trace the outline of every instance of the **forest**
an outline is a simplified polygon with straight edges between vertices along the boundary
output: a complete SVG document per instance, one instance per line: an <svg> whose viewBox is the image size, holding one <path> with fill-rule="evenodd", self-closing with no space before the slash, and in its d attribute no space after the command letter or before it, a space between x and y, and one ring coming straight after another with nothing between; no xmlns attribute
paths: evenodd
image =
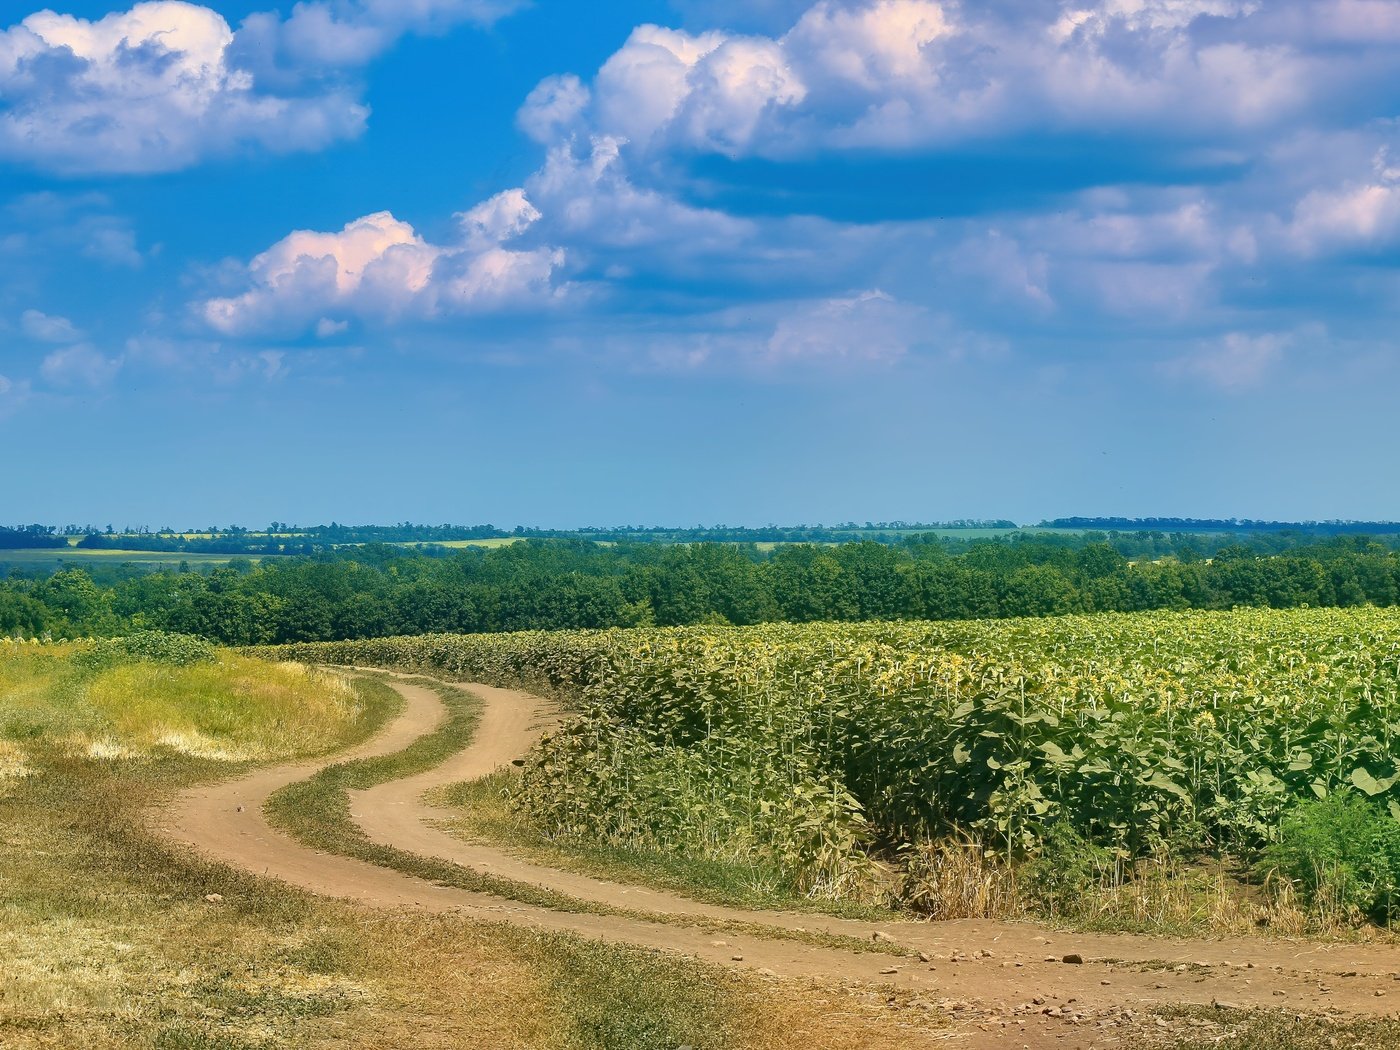
<svg viewBox="0 0 1400 1050"><path fill-rule="evenodd" d="M187 633L231 645L358 639L403 634L714 624L921 619L960 620L1147 610L1391 606L1400 601L1400 561L1393 542L1346 536L1322 540L1264 534L1250 541L1147 533L1127 536L1088 534L963 541L916 535L894 545L865 541L834 545L792 544L765 550L755 545L602 543L579 540L528 540L490 549L437 549L371 544L304 557L241 558L208 572L68 568L46 575L14 575L0 583L0 634L17 637L76 638L150 629Z"/></svg>

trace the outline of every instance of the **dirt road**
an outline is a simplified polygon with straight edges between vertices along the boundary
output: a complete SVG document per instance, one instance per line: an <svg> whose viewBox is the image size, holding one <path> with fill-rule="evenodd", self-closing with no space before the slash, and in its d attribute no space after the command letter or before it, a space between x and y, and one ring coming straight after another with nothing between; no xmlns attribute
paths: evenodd
<svg viewBox="0 0 1400 1050"><path fill-rule="evenodd" d="M1165 1004L1221 1005L1386 1016L1400 1009L1400 949L1255 939L1198 941L1132 936L1070 934L1029 925L971 921L932 924L900 921L875 924L812 915L722 908L671 894L541 867L494 847L464 842L433 825L448 815L422 802L421 795L434 787L480 777L526 753L550 715L545 701L516 691L469 685L483 701L482 719L472 745L432 771L351 795L351 813L369 837L397 848L558 891L582 900L671 917L669 922L549 910L434 884L384 868L305 847L267 826L262 807L273 791L314 773L328 762L299 763L263 770L237 781L192 790L177 799L161 821L167 835L221 861L323 894L373 906L452 910L487 921L505 921L671 951L779 977L878 983L913 992L953 1010L969 1047L1102 1047L1142 1044L1142 1029L1123 1013ZM396 684L407 703L401 715L374 740L334 760L391 753L440 724L446 713L436 693L405 681ZM848 951L759 936L709 933L691 921L727 920L893 942L928 959Z"/></svg>

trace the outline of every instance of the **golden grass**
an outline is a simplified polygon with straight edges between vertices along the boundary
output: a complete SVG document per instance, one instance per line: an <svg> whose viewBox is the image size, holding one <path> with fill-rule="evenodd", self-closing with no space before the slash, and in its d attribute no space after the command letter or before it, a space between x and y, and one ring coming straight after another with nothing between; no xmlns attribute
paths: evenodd
<svg viewBox="0 0 1400 1050"><path fill-rule="evenodd" d="M293 663L275 664L224 654L218 662L175 667L149 663L122 664L99 673L87 686L86 697L110 735L78 740L83 748L99 742L112 743L139 754L160 748L215 761L234 762L313 753L336 741L361 712L353 689L346 676Z"/></svg>
<svg viewBox="0 0 1400 1050"><path fill-rule="evenodd" d="M180 666L144 661L88 669L69 659L84 647L75 644L47 645L7 642L0 645L0 742L42 738L88 758L107 760L145 759L162 750L218 762L241 762L319 753L339 741L362 714L360 703L347 676L294 663L274 664L221 651L218 661ZM0 751L0 771L5 768L4 753Z"/></svg>
<svg viewBox="0 0 1400 1050"><path fill-rule="evenodd" d="M4 797L18 782L32 775L34 771L28 760L26 752L17 744L10 741L0 740L0 797Z"/></svg>
<svg viewBox="0 0 1400 1050"><path fill-rule="evenodd" d="M1285 879L1270 879L1261 885L1248 883L1220 864L1194 864L1166 857L1148 858L1118 872L1108 871L1085 885L1060 907L1050 907L1036 898L1036 887L1021 868L1010 867L968 841L952 839L918 845L906 855L900 899L933 920L974 918L1047 921L1078 929L1163 935L1309 937L1327 940L1394 940L1392 933L1356 923L1354 917L1340 909L1305 908L1293 886Z"/></svg>

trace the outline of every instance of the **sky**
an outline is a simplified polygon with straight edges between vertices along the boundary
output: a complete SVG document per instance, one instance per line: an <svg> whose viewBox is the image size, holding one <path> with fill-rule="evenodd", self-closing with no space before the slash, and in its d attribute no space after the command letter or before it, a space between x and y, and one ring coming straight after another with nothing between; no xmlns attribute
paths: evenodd
<svg viewBox="0 0 1400 1050"><path fill-rule="evenodd" d="M1400 518L1400 75L1400 0L608 0L260 0L126 3L68 0L49 11L16 0L0 16L0 438L6 451L0 521L131 526L414 521L543 526L745 524L1117 515L1377 520Z"/></svg>

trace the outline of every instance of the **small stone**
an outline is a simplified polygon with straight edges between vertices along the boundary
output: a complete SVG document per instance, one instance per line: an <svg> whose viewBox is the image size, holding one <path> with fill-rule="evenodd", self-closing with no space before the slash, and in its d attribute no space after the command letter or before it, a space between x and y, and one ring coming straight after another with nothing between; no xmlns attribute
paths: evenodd
<svg viewBox="0 0 1400 1050"><path fill-rule="evenodd" d="M894 975L899 973L899 969L896 967L891 967L879 971L881 975Z"/></svg>
<svg viewBox="0 0 1400 1050"><path fill-rule="evenodd" d="M744 960L744 956L741 954L736 954L731 956L732 961L739 962Z"/></svg>
<svg viewBox="0 0 1400 1050"><path fill-rule="evenodd" d="M1062 960L1065 964L1079 965L1083 964L1083 958L1080 954L1074 953L1063 955Z"/></svg>
<svg viewBox="0 0 1400 1050"><path fill-rule="evenodd" d="M872 941L877 942L892 942L896 939L891 935L882 931L875 931L872 935Z"/></svg>
<svg viewBox="0 0 1400 1050"><path fill-rule="evenodd" d="M206 902L213 904L218 904L223 902L224 898L221 894L215 893L210 893L204 897Z"/></svg>
<svg viewBox="0 0 1400 1050"><path fill-rule="evenodd" d="M1055 963L1059 961L1055 956L1047 956L1044 958L1044 962L1049 963Z"/></svg>
<svg viewBox="0 0 1400 1050"><path fill-rule="evenodd" d="M918 960L922 963L927 964L931 962L931 957L927 952L920 951L917 956Z"/></svg>

